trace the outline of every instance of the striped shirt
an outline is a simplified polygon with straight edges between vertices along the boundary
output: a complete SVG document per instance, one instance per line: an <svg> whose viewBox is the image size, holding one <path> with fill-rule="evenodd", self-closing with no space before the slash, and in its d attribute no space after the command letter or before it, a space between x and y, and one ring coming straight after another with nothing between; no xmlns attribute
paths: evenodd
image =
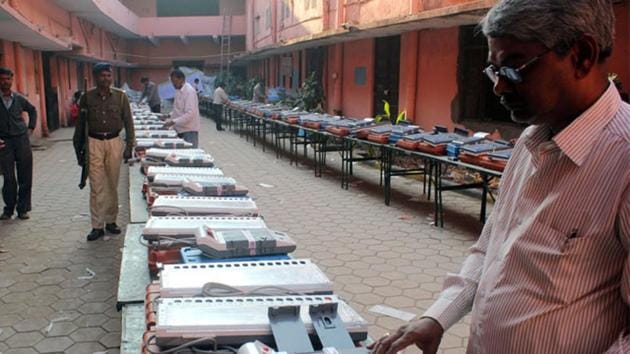
<svg viewBox="0 0 630 354"><path fill-rule="evenodd" d="M423 316L435 318L446 330L472 309L468 353L600 353L613 348L615 353L630 353L630 184L630 105L623 103L614 85L610 86L597 102L554 137L547 125L532 126L526 129L518 142L501 181L501 195L479 238L459 273L447 275L442 294Z"/></svg>

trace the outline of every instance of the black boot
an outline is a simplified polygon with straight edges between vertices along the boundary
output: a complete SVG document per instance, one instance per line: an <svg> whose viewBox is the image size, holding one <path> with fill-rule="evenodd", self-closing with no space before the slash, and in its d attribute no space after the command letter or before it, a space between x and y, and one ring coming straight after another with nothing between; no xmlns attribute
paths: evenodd
<svg viewBox="0 0 630 354"><path fill-rule="evenodd" d="M107 225L106 223L105 230L108 232L112 234L116 234L116 235L121 233L121 229L118 227L116 223L108 223Z"/></svg>
<svg viewBox="0 0 630 354"><path fill-rule="evenodd" d="M103 229L99 229L93 228L89 234L87 236L87 241L93 241L98 239L99 238L104 236L104 234L105 234Z"/></svg>

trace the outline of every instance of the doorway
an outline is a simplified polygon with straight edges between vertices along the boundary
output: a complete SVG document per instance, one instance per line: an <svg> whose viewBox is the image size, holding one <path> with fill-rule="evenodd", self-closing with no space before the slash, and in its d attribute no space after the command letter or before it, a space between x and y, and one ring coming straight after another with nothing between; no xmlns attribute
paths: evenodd
<svg viewBox="0 0 630 354"><path fill-rule="evenodd" d="M400 35L378 38L375 39L375 56L374 79L374 96L373 109L374 115L384 114L384 101L388 102L390 107L391 118L394 122L398 114L400 58Z"/></svg>
<svg viewBox="0 0 630 354"><path fill-rule="evenodd" d="M52 87L52 83L50 63L53 57L53 52L42 52L42 60L44 83L45 106L46 112L48 130L51 132L59 128L60 125L59 120L59 111L57 89Z"/></svg>

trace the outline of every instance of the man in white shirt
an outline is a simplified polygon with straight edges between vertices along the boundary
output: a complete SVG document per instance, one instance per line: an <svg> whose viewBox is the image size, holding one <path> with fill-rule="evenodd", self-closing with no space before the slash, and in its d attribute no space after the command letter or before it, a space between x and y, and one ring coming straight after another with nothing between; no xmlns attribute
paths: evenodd
<svg viewBox="0 0 630 354"><path fill-rule="evenodd" d="M229 102L229 99L223 88L224 84L220 81L215 83L216 88L214 92L213 99L213 109L216 126L217 131L223 131L222 125L223 109L223 105Z"/></svg>
<svg viewBox="0 0 630 354"><path fill-rule="evenodd" d="M252 101L255 102L260 103L264 103L266 102L266 98L265 89L263 85L263 80L259 77L256 84L253 89L253 94Z"/></svg>
<svg viewBox="0 0 630 354"><path fill-rule="evenodd" d="M478 240L458 273L447 275L442 293L420 318L400 328L396 333L379 339L373 347L373 354L395 353L415 343L425 354L437 352L443 333L468 313L472 313L467 353L545 354L550 353L630 353L630 105L623 102L614 86L607 78L613 42L614 17L611 0L500 0L480 23L489 45L488 66L484 72L494 85L494 91L516 122L530 125L522 134L502 177L500 196Z"/></svg>
<svg viewBox="0 0 630 354"><path fill-rule="evenodd" d="M170 77L172 83L176 90L173 108L170 118L165 122L165 127L171 127L172 125L177 132L179 137L193 144L194 148L198 147L198 133L200 129L200 119L197 94L194 88L186 80L184 73L180 69L176 69L171 72Z"/></svg>

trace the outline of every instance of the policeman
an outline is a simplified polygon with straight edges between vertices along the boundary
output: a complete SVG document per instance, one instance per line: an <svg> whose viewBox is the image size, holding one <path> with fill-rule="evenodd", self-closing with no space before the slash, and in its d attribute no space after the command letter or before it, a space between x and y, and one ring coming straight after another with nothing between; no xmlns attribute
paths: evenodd
<svg viewBox="0 0 630 354"><path fill-rule="evenodd" d="M90 209L92 229L87 236L87 241L92 241L104 236L106 231L112 234L120 234L121 230L116 223L118 211L118 194L117 189L121 162L131 158L135 139L134 128L128 96L121 90L112 87L112 66L108 63L98 63L93 68L93 73L96 83L96 87L88 91L81 97L80 104L81 113L74 136L75 148L80 165L87 166L90 185ZM125 144L119 134L124 126L125 130ZM81 151L87 151L87 159L83 160Z"/></svg>

